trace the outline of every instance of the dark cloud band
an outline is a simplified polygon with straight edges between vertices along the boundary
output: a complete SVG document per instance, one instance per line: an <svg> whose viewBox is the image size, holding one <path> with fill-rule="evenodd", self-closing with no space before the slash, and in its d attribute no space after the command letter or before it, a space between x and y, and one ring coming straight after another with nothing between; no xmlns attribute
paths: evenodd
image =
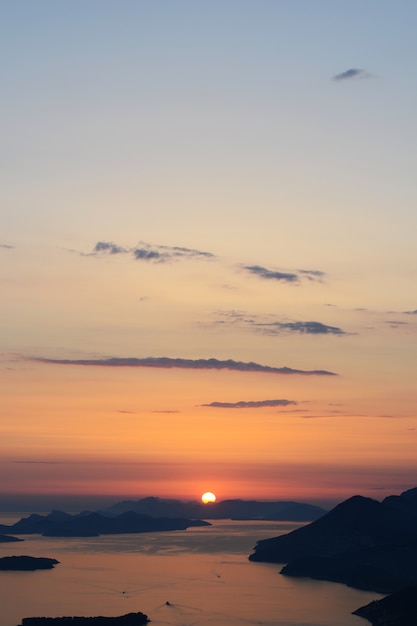
<svg viewBox="0 0 417 626"><path fill-rule="evenodd" d="M234 403L224 402L220 402L216 401L208 404L203 404L199 406L207 407L224 408L228 409L230 408L235 409L254 408L275 407L292 405L296 405L297 402L285 399L278 399L274 400L252 401L239 401Z"/></svg>
<svg viewBox="0 0 417 626"><path fill-rule="evenodd" d="M31 361L48 364L111 367L134 367L167 369L176 368L202 370L229 370L247 372L256 372L287 375L317 375L332 376L337 375L333 372L322 370L302 370L285 367L275 367L259 364L255 362L245 362L235 361L231 359L227 360L219 360L214 358L208 359L186 359L180 358L158 357L135 358L133 357L122 358L118 357L112 357L105 359L51 359L40 357L33 357L26 359Z"/></svg>
<svg viewBox="0 0 417 626"><path fill-rule="evenodd" d="M346 335L347 333L340 328L328 325L315 321L298 321L294 322L276 322L264 324L257 324L258 327L264 328L266 332L273 334L287 333L295 333L317 335Z"/></svg>

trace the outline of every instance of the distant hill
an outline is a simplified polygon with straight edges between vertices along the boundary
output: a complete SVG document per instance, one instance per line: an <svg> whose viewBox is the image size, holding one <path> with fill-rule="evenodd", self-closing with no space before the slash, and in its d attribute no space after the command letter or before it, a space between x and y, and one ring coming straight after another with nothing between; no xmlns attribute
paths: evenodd
<svg viewBox="0 0 417 626"><path fill-rule="evenodd" d="M211 524L200 520L193 520L180 517L176 518L154 517L139 514L131 511L117 515L111 516L100 513L82 513L74 515L59 511L53 511L45 516L34 514L20 520L10 527L0 526L2 533L6 528L17 534L40 534L44 536L69 537L79 537L98 536L104 534L115 534L138 533L161 531L183 530L193 526L207 526Z"/></svg>
<svg viewBox="0 0 417 626"><path fill-rule="evenodd" d="M417 530L416 517L401 504L403 500L411 499L404 492L392 507L390 498L381 502L360 496L355 496L340 504L321 518L288 534L258 542L253 553L248 559L255 561L288 563L282 570L283 575L307 577L344 583L354 587L388 593L417 583Z"/></svg>
<svg viewBox="0 0 417 626"><path fill-rule="evenodd" d="M137 513L155 516L183 516L194 519L223 519L246 520L303 521L309 521L316 520L327 512L320 507L309 504L289 501L260 501L235 499L206 504L196 501L185 502L173 499L163 499L155 497L148 497L140 500L122 501L104 510L104 513L113 515L133 511Z"/></svg>

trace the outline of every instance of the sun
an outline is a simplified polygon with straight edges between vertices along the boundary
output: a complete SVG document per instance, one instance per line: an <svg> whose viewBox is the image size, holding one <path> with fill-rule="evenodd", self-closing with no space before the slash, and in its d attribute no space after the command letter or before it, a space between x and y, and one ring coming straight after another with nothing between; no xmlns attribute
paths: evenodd
<svg viewBox="0 0 417 626"><path fill-rule="evenodd" d="M201 499L204 504L217 502L216 501L216 496L214 493L210 492L205 492L201 497Z"/></svg>

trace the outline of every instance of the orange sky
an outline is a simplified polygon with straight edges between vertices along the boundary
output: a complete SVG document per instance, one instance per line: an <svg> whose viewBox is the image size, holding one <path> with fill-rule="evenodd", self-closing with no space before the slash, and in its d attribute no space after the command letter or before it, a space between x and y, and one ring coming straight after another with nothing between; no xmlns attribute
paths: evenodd
<svg viewBox="0 0 417 626"><path fill-rule="evenodd" d="M417 485L416 427L417 295L415 148L415 85L410 79L416 54L415 7L388 8L376 18L370 4L362 8L360 24L351 5L299 10L291 3L247 3L237 16L234 2L193 3L193 11L174 0L165 11L140 0L119 11L116 3L56 6L44 1L25 13L9 2L3 44L9 64L4 83L5 118L0 248L1 336L0 496L54 494L198 498L203 491L213 490L218 497L338 501L356 493L381 498Z"/></svg>

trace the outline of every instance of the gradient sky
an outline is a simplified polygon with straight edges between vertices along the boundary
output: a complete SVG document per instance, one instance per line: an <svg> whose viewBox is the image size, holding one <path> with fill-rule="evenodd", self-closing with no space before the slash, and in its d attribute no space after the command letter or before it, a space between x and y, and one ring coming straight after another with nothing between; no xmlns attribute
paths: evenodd
<svg viewBox="0 0 417 626"><path fill-rule="evenodd" d="M417 485L417 293L416 212L417 6L414 0L274 0L4 0L1 4L0 44L2 93L0 242L1 346L0 495L68 494L197 498L208 489L225 498L340 500L356 493L380 498Z"/></svg>

